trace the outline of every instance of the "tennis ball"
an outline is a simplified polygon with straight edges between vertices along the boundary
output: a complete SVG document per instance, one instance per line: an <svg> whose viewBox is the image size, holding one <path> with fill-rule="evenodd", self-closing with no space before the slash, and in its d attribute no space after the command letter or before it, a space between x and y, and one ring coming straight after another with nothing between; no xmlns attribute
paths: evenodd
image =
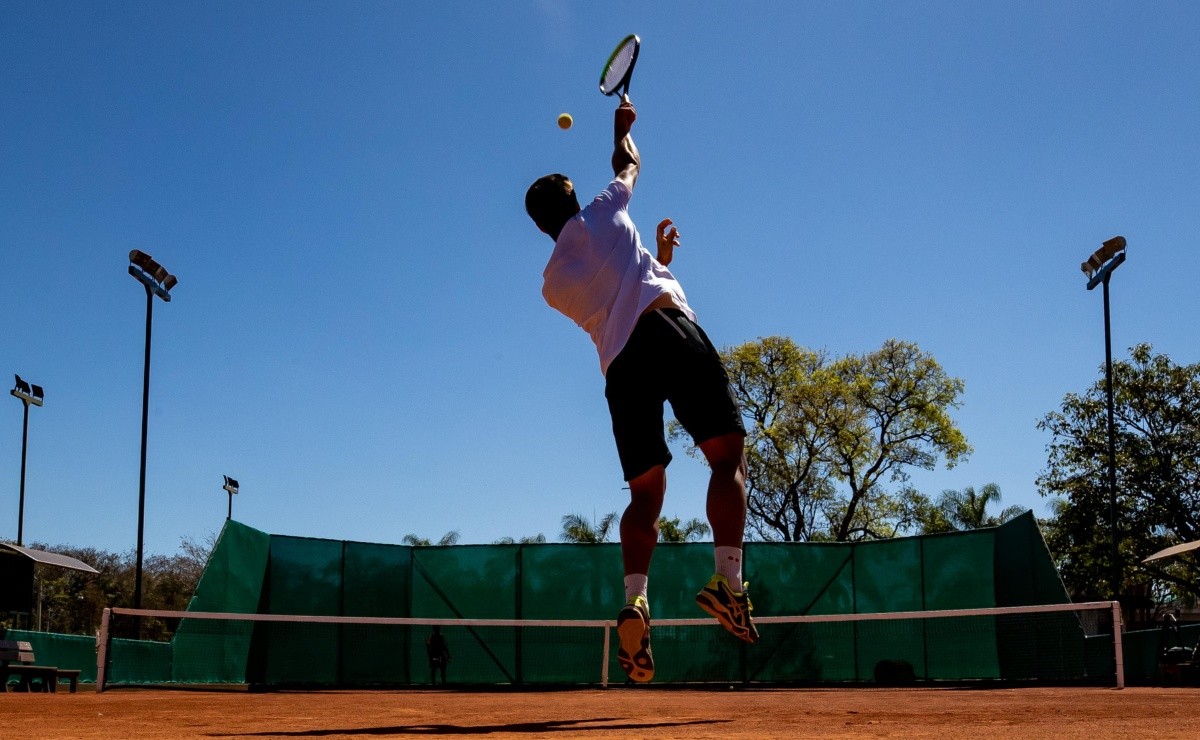
<svg viewBox="0 0 1200 740"><path fill-rule="evenodd" d="M560 128L564 130L569 129L573 123L573 117L568 113L563 113L559 114L557 121Z"/></svg>

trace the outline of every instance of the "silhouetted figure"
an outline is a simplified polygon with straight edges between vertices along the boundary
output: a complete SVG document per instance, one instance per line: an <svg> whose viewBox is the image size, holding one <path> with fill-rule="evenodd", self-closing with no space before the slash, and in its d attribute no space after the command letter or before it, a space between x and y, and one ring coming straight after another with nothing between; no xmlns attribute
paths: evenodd
<svg viewBox="0 0 1200 740"><path fill-rule="evenodd" d="M445 637L441 634L441 626L433 626L431 635L427 638L426 643L427 654L429 661L431 676L431 684L436 685L439 670L441 674L442 685L446 685L446 677L447 665L450 661L451 657Z"/></svg>

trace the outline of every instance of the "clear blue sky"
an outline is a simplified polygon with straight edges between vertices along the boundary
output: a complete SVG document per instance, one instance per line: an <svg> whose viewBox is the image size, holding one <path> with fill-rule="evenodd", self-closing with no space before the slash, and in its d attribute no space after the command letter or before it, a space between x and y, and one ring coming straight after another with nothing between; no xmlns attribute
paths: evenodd
<svg viewBox="0 0 1200 740"><path fill-rule="evenodd" d="M24 540L131 551L136 533L145 295L125 270L130 248L146 250L180 278L172 303L154 305L146 552L172 554L183 536L201 538L221 528L227 506L221 475L241 480L234 518L271 533L385 542L458 530L465 544L541 533L556 541L564 513L596 517L625 506L595 351L585 334L541 301L541 271L553 245L524 216L523 191L540 174L565 171L588 197L608 182L613 100L595 90L602 60L624 33L640 33L644 44L632 90L644 168L631 209L644 234L669 215L684 234L673 268L714 342L725 347L776 333L835 355L876 350L889 336L916 342L967 384L957 419L976 451L966 464L913 478L926 493L997 482L1007 503L1046 511L1034 485L1049 440L1036 420L1099 378L1104 356L1101 291L1088 292L1078 264L1111 235L1127 236L1130 256L1112 282L1114 354L1145 340L1180 363L1199 362L1200 9L1192 2L809 2L798 3L612 2L2 2L0 6L0 305L0 368L46 387L46 406L31 410ZM20 402L0 403L0 538L15 539L21 432ZM678 451L665 514L703 517L704 466ZM554 125L563 110L577 121L566 133Z"/></svg>

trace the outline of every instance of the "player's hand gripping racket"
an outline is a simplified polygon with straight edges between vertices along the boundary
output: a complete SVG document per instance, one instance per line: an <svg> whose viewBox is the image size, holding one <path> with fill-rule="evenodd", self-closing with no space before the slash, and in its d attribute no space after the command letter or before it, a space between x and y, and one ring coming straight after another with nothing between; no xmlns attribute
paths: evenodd
<svg viewBox="0 0 1200 740"><path fill-rule="evenodd" d="M637 60L640 44L638 36L631 34L621 41L607 61L602 72L599 85L600 91L606 95L612 95L617 94L623 98L628 95L628 89L632 73Z"/></svg>

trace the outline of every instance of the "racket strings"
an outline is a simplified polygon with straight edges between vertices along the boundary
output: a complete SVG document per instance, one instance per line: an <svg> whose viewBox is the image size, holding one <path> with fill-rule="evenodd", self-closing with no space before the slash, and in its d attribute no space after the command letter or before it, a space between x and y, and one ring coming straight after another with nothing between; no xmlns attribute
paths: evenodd
<svg viewBox="0 0 1200 740"><path fill-rule="evenodd" d="M601 89L604 94L611 94L623 81L633 62L636 45L632 40L622 46L615 54L604 74L602 80Z"/></svg>

